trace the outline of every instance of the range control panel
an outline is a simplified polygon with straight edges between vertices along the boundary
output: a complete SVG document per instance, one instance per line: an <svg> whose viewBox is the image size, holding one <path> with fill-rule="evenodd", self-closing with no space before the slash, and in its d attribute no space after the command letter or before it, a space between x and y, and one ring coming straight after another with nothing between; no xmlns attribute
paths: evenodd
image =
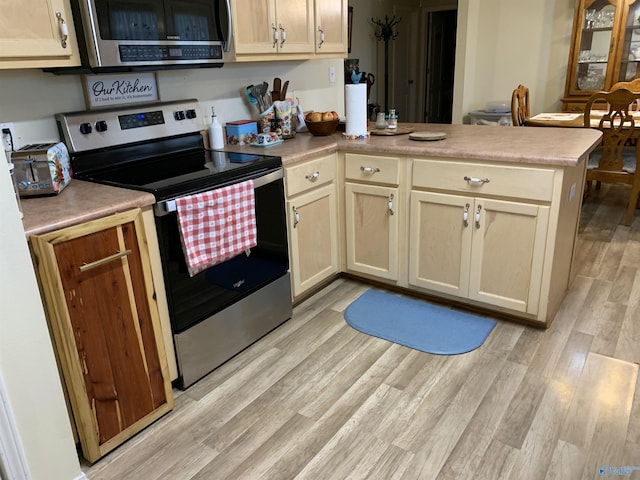
<svg viewBox="0 0 640 480"><path fill-rule="evenodd" d="M62 139L71 152L81 152L117 146L197 132L204 130L205 126L203 118L199 110L198 101L194 99L185 101L166 102L109 109L56 114L56 119Z"/></svg>

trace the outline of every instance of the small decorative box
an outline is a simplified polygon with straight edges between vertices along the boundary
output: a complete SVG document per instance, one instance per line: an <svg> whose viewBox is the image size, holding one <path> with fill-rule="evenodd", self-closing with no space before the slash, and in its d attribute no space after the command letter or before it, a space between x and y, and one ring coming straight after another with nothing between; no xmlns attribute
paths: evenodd
<svg viewBox="0 0 640 480"><path fill-rule="evenodd" d="M240 120L236 121L228 122L226 124L227 144L231 145L247 145L256 142L258 134L257 122L253 120Z"/></svg>

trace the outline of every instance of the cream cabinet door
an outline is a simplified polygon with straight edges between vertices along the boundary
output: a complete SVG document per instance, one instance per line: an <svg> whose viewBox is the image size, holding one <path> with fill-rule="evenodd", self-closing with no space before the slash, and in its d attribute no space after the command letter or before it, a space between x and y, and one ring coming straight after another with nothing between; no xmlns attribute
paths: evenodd
<svg viewBox="0 0 640 480"><path fill-rule="evenodd" d="M507 308L532 314L537 314L540 294L549 212L549 207L525 203L484 199L476 199L474 206L472 227L474 231L471 255L469 292L469 298Z"/></svg>
<svg viewBox="0 0 640 480"><path fill-rule="evenodd" d="M231 1L233 17L233 26L235 50L237 54L245 54L276 53L278 44L275 37L277 29L275 6L274 0L235 0Z"/></svg>
<svg viewBox="0 0 640 480"><path fill-rule="evenodd" d="M314 53L313 20L313 0L232 0L235 51L237 55L256 54L301 53Z"/></svg>
<svg viewBox="0 0 640 480"><path fill-rule="evenodd" d="M471 217L473 198L461 196L418 191L412 191L410 208L409 283L416 286L465 298L468 294L469 280L469 270L472 236Z"/></svg>
<svg viewBox="0 0 640 480"><path fill-rule="evenodd" d="M348 4L347 0L315 0L315 11L316 29L315 33L316 41L316 53L347 53L348 39L347 41L348 30L347 26L348 22L347 18Z"/></svg>
<svg viewBox="0 0 640 480"><path fill-rule="evenodd" d="M417 191L413 191L411 195L409 273L409 281L412 285L530 314L537 314L540 294L549 212L549 207L532 204Z"/></svg>
<svg viewBox="0 0 640 480"><path fill-rule="evenodd" d="M288 200L287 205L289 243L293 293L294 297L298 296L332 275L338 272L338 245L336 191L335 184L331 183L303 194L294 200Z"/></svg>
<svg viewBox="0 0 640 480"><path fill-rule="evenodd" d="M5 0L1 2L2 10L0 17L0 68L9 68L62 66L79 64L73 21L68 0Z"/></svg>
<svg viewBox="0 0 640 480"><path fill-rule="evenodd" d="M398 281L398 264L399 248L398 239L399 229L397 208L398 188L346 183L345 192L346 243L347 247L346 257L348 270L362 273L385 279Z"/></svg>
<svg viewBox="0 0 640 480"><path fill-rule="evenodd" d="M314 30L313 32L314 19L313 0L275 0L277 24L279 40L278 47L278 53L314 53Z"/></svg>

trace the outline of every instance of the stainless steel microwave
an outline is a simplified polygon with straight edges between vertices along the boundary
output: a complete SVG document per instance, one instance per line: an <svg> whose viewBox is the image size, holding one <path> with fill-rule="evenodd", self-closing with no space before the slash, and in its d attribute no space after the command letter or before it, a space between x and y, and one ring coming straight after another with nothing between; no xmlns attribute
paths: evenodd
<svg viewBox="0 0 640 480"><path fill-rule="evenodd" d="M223 51L228 51L231 40L231 12L229 0L72 0L71 5L83 66L95 72L125 71L208 66L212 67L223 66Z"/></svg>

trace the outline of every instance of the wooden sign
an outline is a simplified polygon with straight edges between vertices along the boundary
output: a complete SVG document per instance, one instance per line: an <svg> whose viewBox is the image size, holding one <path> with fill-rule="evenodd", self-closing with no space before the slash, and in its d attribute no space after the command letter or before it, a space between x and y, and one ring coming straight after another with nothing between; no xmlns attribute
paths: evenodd
<svg viewBox="0 0 640 480"><path fill-rule="evenodd" d="M83 75L83 88L87 109L93 109L118 105L156 102L159 98L155 72L141 72L139 73L131 73L88 75Z"/></svg>

